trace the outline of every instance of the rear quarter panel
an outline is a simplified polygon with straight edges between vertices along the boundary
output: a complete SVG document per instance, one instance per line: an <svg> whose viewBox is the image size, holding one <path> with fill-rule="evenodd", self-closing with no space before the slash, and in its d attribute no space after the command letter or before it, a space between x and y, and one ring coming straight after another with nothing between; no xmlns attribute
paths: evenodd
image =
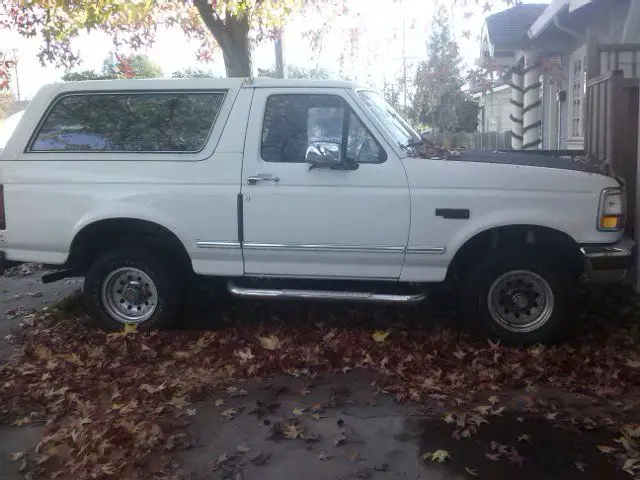
<svg viewBox="0 0 640 480"><path fill-rule="evenodd" d="M229 87L215 124L205 148L198 153L116 153L24 152L31 135L52 98L64 91L64 84L46 87L34 98L0 160L0 182L4 184L7 221L3 247L8 259L58 264L66 262L72 240L78 232L95 221L112 218L133 218L154 222L172 231L182 242L191 257L195 272L233 275L242 274L242 259L240 250L204 250L195 246L198 241L237 241L237 196L239 192L244 136L252 92Z"/></svg>

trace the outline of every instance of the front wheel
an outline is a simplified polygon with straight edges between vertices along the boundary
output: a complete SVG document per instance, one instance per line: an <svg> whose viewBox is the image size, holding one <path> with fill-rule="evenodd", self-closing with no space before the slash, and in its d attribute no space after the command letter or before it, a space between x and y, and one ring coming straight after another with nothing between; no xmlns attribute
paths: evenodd
<svg viewBox="0 0 640 480"><path fill-rule="evenodd" d="M110 330L122 329L125 324L134 324L139 327L154 328L168 326L181 309L184 289L175 269L171 269L165 262L143 250L132 248L121 248L104 254L93 263L86 274L84 290L85 299L94 319L103 327Z"/></svg>
<svg viewBox="0 0 640 480"><path fill-rule="evenodd" d="M573 284L571 277L561 272L569 270L557 267L553 256L547 257L527 249L522 249L501 253L492 253L469 271L462 283L462 293L465 315L470 322L480 322L491 335L511 344L526 345L557 340L567 329L570 323L569 308ZM561 263L562 259L558 258L556 263Z"/></svg>

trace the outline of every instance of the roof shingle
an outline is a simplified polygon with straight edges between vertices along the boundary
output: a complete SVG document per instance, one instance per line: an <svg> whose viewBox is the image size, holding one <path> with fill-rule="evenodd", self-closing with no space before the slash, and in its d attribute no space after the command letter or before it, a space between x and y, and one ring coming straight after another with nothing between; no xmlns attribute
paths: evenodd
<svg viewBox="0 0 640 480"><path fill-rule="evenodd" d="M499 48L501 45L508 46L515 46L521 43L527 39L527 32L530 27L549 5L545 4L519 4L511 8L487 17L486 21L489 38L491 43Z"/></svg>

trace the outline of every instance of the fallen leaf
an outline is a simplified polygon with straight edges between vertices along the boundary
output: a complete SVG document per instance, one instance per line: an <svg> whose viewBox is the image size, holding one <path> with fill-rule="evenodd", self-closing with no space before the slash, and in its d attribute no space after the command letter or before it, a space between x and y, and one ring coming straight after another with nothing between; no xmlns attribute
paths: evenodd
<svg viewBox="0 0 640 480"><path fill-rule="evenodd" d="M23 417L19 419L18 419L13 422L13 425L18 426L20 426L31 423L31 421L30 417Z"/></svg>
<svg viewBox="0 0 640 480"><path fill-rule="evenodd" d="M631 475L635 475L635 471L639 469L640 469L640 458L628 458L625 462L622 468L623 471L630 474Z"/></svg>
<svg viewBox="0 0 640 480"><path fill-rule="evenodd" d="M624 425L622 428L623 433L633 439L640 439L640 425Z"/></svg>
<svg viewBox="0 0 640 480"><path fill-rule="evenodd" d="M221 415L229 419L232 419L236 414L240 413L240 410L236 408L230 408L221 412Z"/></svg>
<svg viewBox="0 0 640 480"><path fill-rule="evenodd" d="M184 396L177 395L172 397L172 398L167 404L180 409L184 408L190 404L185 398Z"/></svg>
<svg viewBox="0 0 640 480"><path fill-rule="evenodd" d="M193 416L197 413L195 408L187 408L186 410L186 414L189 416Z"/></svg>
<svg viewBox="0 0 640 480"><path fill-rule="evenodd" d="M605 454L610 454L616 452L618 449L615 447L603 445L597 445L598 450Z"/></svg>
<svg viewBox="0 0 640 480"><path fill-rule="evenodd" d="M250 451L252 449L245 444L242 444L237 446L237 451L241 453L246 453Z"/></svg>
<svg viewBox="0 0 640 480"><path fill-rule="evenodd" d="M491 410L491 415L499 416L500 415L505 411L506 407L502 406L494 410Z"/></svg>
<svg viewBox="0 0 640 480"><path fill-rule="evenodd" d="M501 454L497 453L494 454L490 453L485 453L485 457L490 460L494 461L498 461L500 458Z"/></svg>
<svg viewBox="0 0 640 480"><path fill-rule="evenodd" d="M107 334L107 338L111 339L116 338L124 337L130 335L134 335L139 332L137 332L137 324L131 323L124 323L122 331Z"/></svg>
<svg viewBox="0 0 640 480"><path fill-rule="evenodd" d="M326 415L322 415L318 413L315 413L311 415L311 418L317 421L318 421L323 418L327 418L327 416Z"/></svg>
<svg viewBox="0 0 640 480"><path fill-rule="evenodd" d="M374 341L380 343L380 342L384 342L390 334L391 330L384 331L378 330L377 330L373 332L372 337Z"/></svg>
<svg viewBox="0 0 640 480"><path fill-rule="evenodd" d="M335 447L339 447L343 445L347 442L347 438L346 434L342 433L341 435L337 437L334 441L334 445Z"/></svg>
<svg viewBox="0 0 640 480"><path fill-rule="evenodd" d="M322 461L328 460L334 457L332 455L328 455L323 451L321 451L318 456L318 459Z"/></svg>
<svg viewBox="0 0 640 480"><path fill-rule="evenodd" d="M273 351L280 349L282 345L281 341L274 335L270 335L268 336L262 336L258 337L261 345L264 349L268 350Z"/></svg>
<svg viewBox="0 0 640 480"><path fill-rule="evenodd" d="M19 452L15 452L11 453L8 454L8 458L13 461L16 461L23 457L25 454L24 452L20 451Z"/></svg>
<svg viewBox="0 0 640 480"><path fill-rule="evenodd" d="M345 453L345 457L352 462L357 462L360 458L360 454L357 452L353 451L349 451Z"/></svg>
<svg viewBox="0 0 640 480"><path fill-rule="evenodd" d="M50 360L54 358L52 351L49 348L39 345L35 348L34 352L36 356L37 357L41 360Z"/></svg>
<svg viewBox="0 0 640 480"><path fill-rule="evenodd" d="M586 470L587 464L582 462L576 461L575 463L574 461L574 466L579 470L584 473Z"/></svg>
<svg viewBox="0 0 640 480"><path fill-rule="evenodd" d="M452 459L448 451L442 449L438 449L433 452L427 452L421 455L421 461L427 461L443 463L444 461Z"/></svg>
<svg viewBox="0 0 640 480"><path fill-rule="evenodd" d="M292 440L296 439L301 436L302 432L303 432L303 428L301 424L296 422L291 422L281 426L280 431L285 438Z"/></svg>
<svg viewBox="0 0 640 480"><path fill-rule="evenodd" d="M453 354L457 359L462 360L466 355L467 354L458 347L457 348L457 349Z"/></svg>
<svg viewBox="0 0 640 480"><path fill-rule="evenodd" d="M239 349L234 352L236 356L240 359L241 363L246 363L254 359L256 357L252 354L250 346L243 349Z"/></svg>
<svg viewBox="0 0 640 480"><path fill-rule="evenodd" d="M555 420L558 414L557 410L556 412L550 412L545 415L545 417L549 420Z"/></svg>
<svg viewBox="0 0 640 480"><path fill-rule="evenodd" d="M217 407L222 405L226 403L226 400L224 399L216 399L214 403L215 406Z"/></svg>
<svg viewBox="0 0 640 480"><path fill-rule="evenodd" d="M478 406L473 409L475 411L483 415L488 415L491 409L491 405L481 405L483 406Z"/></svg>
<svg viewBox="0 0 640 480"><path fill-rule="evenodd" d="M495 404L500 402L500 401L499 397L496 396L492 396L488 398L488 400L491 404L495 406Z"/></svg>
<svg viewBox="0 0 640 480"><path fill-rule="evenodd" d="M456 421L455 416L453 413L448 412L444 414L442 418L445 422L450 424L455 422Z"/></svg>
<svg viewBox="0 0 640 480"><path fill-rule="evenodd" d="M527 434L522 434L518 437L517 441L520 442L525 442L530 443L530 436Z"/></svg>
<svg viewBox="0 0 640 480"><path fill-rule="evenodd" d="M465 471L471 476L476 477L478 476L477 472L477 468L472 469L468 467L465 467Z"/></svg>
<svg viewBox="0 0 640 480"><path fill-rule="evenodd" d="M213 463L212 468L215 469L219 468L219 467L230 459L229 454L228 456L226 452L220 455L217 460Z"/></svg>
<svg viewBox="0 0 640 480"><path fill-rule="evenodd" d="M305 414L305 412L309 409L307 408L304 409L296 408L294 409L293 410L293 414L297 416L301 416Z"/></svg>

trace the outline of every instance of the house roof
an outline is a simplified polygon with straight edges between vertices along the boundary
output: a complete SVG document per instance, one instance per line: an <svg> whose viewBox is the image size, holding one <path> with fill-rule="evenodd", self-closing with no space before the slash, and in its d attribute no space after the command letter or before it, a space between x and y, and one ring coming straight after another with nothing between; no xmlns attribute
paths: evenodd
<svg viewBox="0 0 640 480"><path fill-rule="evenodd" d="M487 30L490 43L498 50L502 47L516 47L526 40L528 30L549 5L547 4L519 4L511 8L490 16L486 20Z"/></svg>
<svg viewBox="0 0 640 480"><path fill-rule="evenodd" d="M529 32L529 37L534 39L552 23L555 16L565 9L569 7L570 0L553 0L551 4L549 4L545 10L530 27Z"/></svg>

